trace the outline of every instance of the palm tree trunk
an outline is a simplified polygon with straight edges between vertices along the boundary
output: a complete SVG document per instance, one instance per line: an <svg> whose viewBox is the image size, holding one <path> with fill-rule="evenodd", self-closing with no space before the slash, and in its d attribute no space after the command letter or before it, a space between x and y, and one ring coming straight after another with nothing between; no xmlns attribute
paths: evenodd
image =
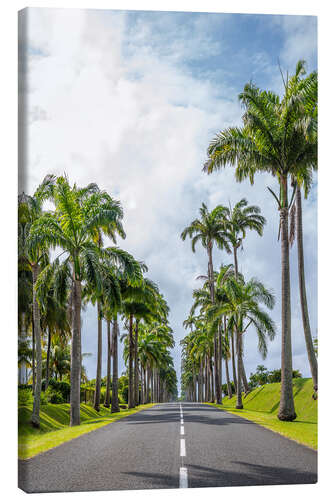
<svg viewBox="0 0 333 500"><path fill-rule="evenodd" d="M136 407L139 403L139 375L138 354L138 337L139 321L140 320L136 319L135 331L134 346L134 403Z"/></svg>
<svg viewBox="0 0 333 500"><path fill-rule="evenodd" d="M113 367L112 382L112 388L111 409L111 413L120 412L119 404L118 389L118 327L117 316L116 314L113 321L112 344Z"/></svg>
<svg viewBox="0 0 333 500"><path fill-rule="evenodd" d="M155 390L155 394L154 401L157 402L158 402L158 370L156 367L155 371L154 384Z"/></svg>
<svg viewBox="0 0 333 500"><path fill-rule="evenodd" d="M237 357L237 369L238 371L240 365L241 367L241 374L238 373L238 378L237 378L235 365L233 367L234 373L233 373L236 392L238 394L237 388L238 384L238 380L243 379L243 384L244 382L243 373L245 373L245 369L244 369L242 357L239 360ZM238 279L238 264L237 251L237 247L233 245L234 265L234 269L236 280ZM234 330L236 337L236 342L238 342L237 334L235 328ZM246 376L245 378L246 385L247 385ZM237 379L237 384L236 382Z"/></svg>
<svg viewBox="0 0 333 500"><path fill-rule="evenodd" d="M129 362L128 375L129 379L128 384L128 408L133 408L134 406L134 402L133 379L133 314L130 314L129 319L129 326L128 343L129 353L128 364Z"/></svg>
<svg viewBox="0 0 333 500"><path fill-rule="evenodd" d="M225 353L225 361L226 377L228 394L228 398L231 399L232 397L232 389L230 381L229 371L228 360L228 355L230 355L230 348L228 345L228 339L227 322L226 315L223 316L224 326L224 332L227 345L227 347Z"/></svg>
<svg viewBox="0 0 333 500"><path fill-rule="evenodd" d="M146 387L145 373L145 369L141 362L141 381L140 404L145 404Z"/></svg>
<svg viewBox="0 0 333 500"><path fill-rule="evenodd" d="M219 385L221 393L221 404L223 404L222 397L222 332L221 323L219 323L218 338L218 356L219 364L218 362L219 380Z"/></svg>
<svg viewBox="0 0 333 500"><path fill-rule="evenodd" d="M282 207L280 211L281 245L282 288L282 338L281 361L281 393L278 417L281 420L291 421L295 419L296 415L294 405L292 381L292 356L291 333L291 313L290 280L289 251L289 236L288 207L287 178L285 175L280 181L282 198Z"/></svg>
<svg viewBox="0 0 333 500"><path fill-rule="evenodd" d="M146 373L146 404L150 402L150 366L148 362Z"/></svg>
<svg viewBox="0 0 333 500"><path fill-rule="evenodd" d="M318 390L318 377L317 373L318 371L316 355L315 355L312 338L309 318L307 300L305 281L304 256L303 243L302 207L301 190L297 184L296 191L297 236L298 258L298 266L299 286L302 316L304 334L309 363L315 392Z"/></svg>
<svg viewBox="0 0 333 500"><path fill-rule="evenodd" d="M232 363L233 381L234 385L236 393L237 393L237 377L236 368L235 355L235 351L234 332L232 331L230 332L231 348L231 355Z"/></svg>
<svg viewBox="0 0 333 500"><path fill-rule="evenodd" d="M202 402L203 398L203 392L202 375L202 361L200 361L199 370L198 382L199 386L199 402Z"/></svg>
<svg viewBox="0 0 333 500"><path fill-rule="evenodd" d="M34 320L32 320L32 391L33 395L35 393L36 373L36 365L35 360L36 356L35 347L36 344L35 339L35 331Z"/></svg>
<svg viewBox="0 0 333 500"><path fill-rule="evenodd" d="M210 368L211 384L210 382L211 390L211 402L214 402L214 382L213 365L212 358L210 358Z"/></svg>
<svg viewBox="0 0 333 500"><path fill-rule="evenodd" d="M246 375L243 358L243 355L242 356L240 361L241 365L241 376L244 388L245 395L249 393L249 388ZM243 354L243 352L243 339L241 336L241 350Z"/></svg>
<svg viewBox="0 0 333 500"><path fill-rule="evenodd" d="M229 373L228 360L226 355L225 360L226 379L227 383L228 397L230 400L232 397L232 389L230 381Z"/></svg>
<svg viewBox="0 0 333 500"><path fill-rule="evenodd" d="M209 401L209 374L208 359L208 355L206 355L205 360L205 400L206 402Z"/></svg>
<svg viewBox="0 0 333 500"><path fill-rule="evenodd" d="M217 332L215 329L214 336L214 369L215 389L216 403L221 405L221 388L219 384L218 363L219 365L218 354L218 349ZM210 296L213 305L215 301L214 279L214 276L212 254L212 242L210 242L207 247L209 263L208 266L208 274L210 285Z"/></svg>
<svg viewBox="0 0 333 500"><path fill-rule="evenodd" d="M110 394L110 389L111 383L110 385L111 371L111 357L112 353L111 334L111 327L110 322L111 321L107 320L107 367L106 382L106 386L105 399L104 406L108 408L110 407L110 403L111 399Z"/></svg>
<svg viewBox="0 0 333 500"><path fill-rule="evenodd" d="M48 329L48 335L47 350L46 367L45 386L45 391L47 390L49 382L49 373L50 357L51 339L51 332L49 326Z"/></svg>
<svg viewBox="0 0 333 500"><path fill-rule="evenodd" d="M39 274L40 268L38 264L34 264L32 267L33 281L33 315L34 329L36 345L36 379L34 395L33 406L33 410L31 418L31 422L33 426L39 428L40 424L40 414L39 416L40 408L41 389L42 381L42 349L41 340L40 317L40 311L39 306L37 301L36 290L35 286Z"/></svg>
<svg viewBox="0 0 333 500"><path fill-rule="evenodd" d="M97 312L98 334L97 360L96 374L95 389L94 404L94 408L98 413L100 410L100 406L101 384L101 378L102 356L102 326L101 309L101 305L99 299L97 302Z"/></svg>
<svg viewBox="0 0 333 500"><path fill-rule="evenodd" d="M19 367L18 379L18 383L21 384L27 383L27 363L23 361ZM27 337L26 333L25 320L25 314L26 313L22 312L21 319L21 329L19 337L19 340L26 341L26 337Z"/></svg>
<svg viewBox="0 0 333 500"><path fill-rule="evenodd" d="M153 368L152 373L152 378L153 394L153 402L157 402L156 397L156 368Z"/></svg>
<svg viewBox="0 0 333 500"><path fill-rule="evenodd" d="M148 362L146 372L146 395L145 404L146 404L150 402L150 395L149 391L150 383L150 367Z"/></svg>
<svg viewBox="0 0 333 500"><path fill-rule="evenodd" d="M192 376L193 392L193 402L196 402L196 377L193 367L192 370Z"/></svg>
<svg viewBox="0 0 333 500"><path fill-rule="evenodd" d="M81 354L81 281L75 278L74 281L73 301L74 305L71 350L70 395L70 426L80 425L80 394L81 372L82 355Z"/></svg>
<svg viewBox="0 0 333 500"><path fill-rule="evenodd" d="M151 403L155 402L154 399L154 378L153 376L154 372L154 368L152 368L151 371L150 375L151 381L150 379L151 390L151 394L150 401Z"/></svg>
<svg viewBox="0 0 333 500"><path fill-rule="evenodd" d="M150 395L150 367L149 363L147 367L146 380L147 380L146 387L147 392L146 395L146 403L147 403L151 402Z"/></svg>
<svg viewBox="0 0 333 500"><path fill-rule="evenodd" d="M243 408L242 399L242 394L241 387L242 389L241 374L242 370L241 363L242 356L241 341L241 336L239 332L236 332L237 338L236 336L237 342L237 358L238 364L237 369L238 373L237 390L237 396L236 409L241 409Z"/></svg>
<svg viewBox="0 0 333 500"><path fill-rule="evenodd" d="M145 402L145 371L144 367L141 362L141 385L140 400L140 404L144 404Z"/></svg>
<svg viewBox="0 0 333 500"><path fill-rule="evenodd" d="M207 361L208 369L208 390L207 401L211 401L212 397L211 379L211 370L210 365L211 361L209 353L208 355Z"/></svg>

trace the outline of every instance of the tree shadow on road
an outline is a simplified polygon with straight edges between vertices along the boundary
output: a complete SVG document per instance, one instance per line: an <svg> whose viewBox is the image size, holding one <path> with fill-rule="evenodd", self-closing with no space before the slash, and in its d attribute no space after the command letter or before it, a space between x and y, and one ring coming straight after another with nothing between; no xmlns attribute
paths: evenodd
<svg viewBox="0 0 333 500"><path fill-rule="evenodd" d="M275 467L264 465L254 464L246 462L237 461L229 463L234 464L233 470L219 469L196 465L188 465L189 477L189 487L195 488L200 487L244 486L269 485L296 484L313 484L317 482L317 474L285 467Z"/></svg>

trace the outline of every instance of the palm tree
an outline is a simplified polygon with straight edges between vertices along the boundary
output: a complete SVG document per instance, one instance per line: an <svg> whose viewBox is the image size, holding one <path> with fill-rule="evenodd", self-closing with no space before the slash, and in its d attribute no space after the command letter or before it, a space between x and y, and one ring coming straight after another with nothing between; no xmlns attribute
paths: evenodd
<svg viewBox="0 0 333 500"><path fill-rule="evenodd" d="M151 383L152 377L152 370L154 365L157 361L159 354L159 348L158 343L153 335L150 331L149 327L147 325L143 327L143 331L138 340L138 354L142 370L142 402L145 404L153 400L153 392Z"/></svg>
<svg viewBox="0 0 333 500"><path fill-rule="evenodd" d="M128 289L131 288L132 292L142 284L143 278L142 272L147 271L147 267L142 263L138 262L131 256L124 252L122 253L128 257L125 259L119 260L112 269L105 268L105 277L112 281L109 287L112 290L113 279L118 281L120 293L119 300L115 300L115 295L108 293L104 300L105 307L107 311L107 319L112 320L112 334L111 347L113 363L112 364L112 390L111 413L120 412L118 393L118 340L119 334L118 315L122 310L123 306L122 301L128 293ZM106 278L104 282L104 288L108 283Z"/></svg>
<svg viewBox="0 0 333 500"><path fill-rule="evenodd" d="M24 366L25 372L21 373L20 374L18 383L28 383L28 368L32 368L32 350L30 346L30 342L27 340L19 340L18 345L18 365L21 370Z"/></svg>
<svg viewBox="0 0 333 500"><path fill-rule="evenodd" d="M139 331L140 321L142 320L148 323L154 321L162 321L166 319L169 309L162 295L159 293L158 288L152 281L145 279L144 281L145 287L143 296L140 298L144 301L138 304L138 309L135 316L136 320L135 328L134 347L134 351L133 355L134 359L134 401L135 405L139 405L139 357L138 353Z"/></svg>
<svg viewBox="0 0 333 500"><path fill-rule="evenodd" d="M115 413L120 411L118 393L118 343L119 329L117 317L117 313L115 310L113 320L112 343L112 355L113 359L112 368L112 390L111 409L111 413Z"/></svg>
<svg viewBox="0 0 333 500"><path fill-rule="evenodd" d="M42 345L40 319L40 311L36 293L36 284L41 268L46 265L48 258L47 248L44 242L31 238L31 234L33 226L42 216L42 212L43 201L45 200L54 181L54 176L47 176L39 186L32 197L28 196L23 192L19 197L18 202L19 208L18 219L19 223L18 228L18 249L19 261L26 264L30 269L32 274L33 296L32 304L33 308L33 329L34 343L36 346L36 381L34 385L34 394L33 409L31 417L31 422L34 427L40 427L40 419L39 415L42 380Z"/></svg>
<svg viewBox="0 0 333 500"><path fill-rule="evenodd" d="M118 201L114 201L106 192L101 191L98 187L94 185L93 193L98 193L100 201L110 203L110 206L116 206L118 210L118 216L111 221L108 221L100 227L95 229L95 232L93 240L100 249L103 245L103 233L111 239L114 244L116 244L116 236L118 235L124 239L126 238L126 235L122 225L123 212ZM100 408L101 382L102 358L102 305L101 303L103 294L99 288L89 291L93 303L97 303L97 330L98 334L97 337L98 341L97 350L96 380L94 398L94 409L99 412ZM114 279L111 286L115 285ZM118 295L118 289L115 294ZM109 390L110 385L109 383L108 388ZM108 362L110 359L108 356Z"/></svg>
<svg viewBox="0 0 333 500"><path fill-rule="evenodd" d="M300 179L316 161L317 155L317 148L315 144L307 140L304 130L304 116L302 99L287 95L282 99L273 92L261 90L252 83L245 84L244 91L238 96L245 109L243 117L243 127L230 127L219 133L213 140L208 149L208 160L205 165L204 169L208 174L229 164L236 166L235 174L237 180L241 181L248 177L253 184L256 172L268 172L279 180L280 196L278 196L269 188L277 202L280 215L282 286L282 337L281 367L282 375L280 406L278 416L280 420L293 421L296 417L293 398L292 375L291 320L289 251L289 212L290 206L288 194L288 179L291 175Z"/></svg>
<svg viewBox="0 0 333 500"><path fill-rule="evenodd" d="M107 318L108 354L107 362L108 364L108 373L106 394L108 399L110 399L110 356L111 350L110 341L110 323L113 309L121 304L121 298L120 285L117 276L117 269L109 261L108 255L106 253L101 260L99 267L99 271L101 279L101 284L97 288L94 283L90 283L84 288L83 293L84 302L90 300L94 306L97 302L98 332L97 362L94 397L94 410L100 411L101 385L102 351L102 321L103 315Z"/></svg>
<svg viewBox="0 0 333 500"><path fill-rule="evenodd" d="M111 399L111 361L112 351L111 330L111 320L107 318L107 366L106 383L106 387L104 405L107 409L108 408L110 407Z"/></svg>
<svg viewBox="0 0 333 500"><path fill-rule="evenodd" d="M236 408L239 409L243 408L241 386L241 375L242 337L251 325L255 328L258 338L258 349L264 359L267 354L267 348L266 335L272 341L275 336L275 327L274 323L266 312L260 308L259 304L262 303L268 308L273 309L275 302L273 294L263 286L263 284L253 278L249 282L244 283L240 280L230 279L225 282L224 287L228 300L221 305L216 304L211 307L208 313L211 317L218 317L224 314L229 316L229 326L235 328L237 336L237 355L238 365L237 370L238 374L237 389L237 401Z"/></svg>
<svg viewBox="0 0 333 500"><path fill-rule="evenodd" d="M50 342L52 343L50 351L50 371L54 374L56 379L57 379L59 375L59 379L61 382L64 375L70 374L70 347L67 345L60 342L55 338Z"/></svg>
<svg viewBox="0 0 333 500"><path fill-rule="evenodd" d="M133 287L129 282L123 291L123 300L122 309L125 315L128 319L128 374L129 378L128 391L128 407L133 408L137 403L136 399L137 391L135 382L138 383L137 375L138 369L136 358L137 350L137 345L138 327L140 319L148 318L153 314L152 309L156 302L155 296L158 292L158 288L154 283L147 279L143 279L140 287ZM133 335L134 323L135 318L137 321L135 331L135 339ZM147 270L146 265L144 270Z"/></svg>
<svg viewBox="0 0 333 500"><path fill-rule="evenodd" d="M27 376L28 368L31 368L34 376L34 353L32 348L30 348L30 340L29 338L30 330L33 334L32 323L32 298L33 294L32 285L32 274L29 266L26 262L19 259L18 266L18 333L19 366L18 379L19 383L27 383ZM29 359L25 359L26 355L22 353L25 349L24 345L31 351ZM34 342L32 346L34 348ZM22 352L20 355L20 349Z"/></svg>
<svg viewBox="0 0 333 500"><path fill-rule="evenodd" d="M203 203L200 209L200 219L196 219L187 227L186 227L181 234L183 242L188 235L192 240L192 250L194 253L196 244L199 240L203 247L207 250L208 258L208 276L210 287L210 297L213 304L215 300L214 279L214 273L212 252L214 241L217 247L230 253L230 249L226 234L223 218L225 214L225 207L218 206L209 213L207 206ZM214 365L215 385L216 399L217 403L221 403L221 388L219 384L218 357L217 331L214 336Z"/></svg>
<svg viewBox="0 0 333 500"><path fill-rule="evenodd" d="M45 390L47 390L49 381L50 363L51 340L53 335L56 334L61 337L66 338L70 333L70 326L68 322L66 306L65 304L61 304L55 299L54 291L50 288L49 292L41 305L41 323L42 331L47 332L47 348L46 359L45 382Z"/></svg>
<svg viewBox="0 0 333 500"><path fill-rule="evenodd" d="M99 192L90 194L89 187L82 189L75 186L71 187L66 177L58 177L52 189L52 199L55 205L55 211L46 213L36 220L32 226L29 235L31 249L36 245L46 246L55 248L60 247L66 256L64 259L70 273L73 285L73 318L71 352L71 363L70 426L80 425L80 391L81 369L81 320L82 282L92 283L98 288L102 287L102 282L99 264L102 250L93 241L97 231L102 231L105 226L112 224L118 219L121 212L119 204L111 199L102 197ZM124 252L116 248L111 248L102 252L117 260L124 261ZM40 281L47 280L49 270L47 266L40 276Z"/></svg>
<svg viewBox="0 0 333 500"><path fill-rule="evenodd" d="M228 232L228 238L233 248L234 264L234 269L236 280L238 277L238 262L237 251L239 248L243 249L243 242L245 238L247 230L255 230L261 237L263 233L263 228L267 220L261 215L261 211L259 207L254 205L249 207L247 201L244 197L233 207L226 209L225 219ZM243 358L241 358L242 372L242 378L246 393L249 390L245 372L245 368L243 362ZM234 341L233 336L231 340L233 345Z"/></svg>
<svg viewBox="0 0 333 500"><path fill-rule="evenodd" d="M308 169L308 171L297 178L292 178L292 184L296 190L295 201L291 208L290 237L291 246L294 240L294 229L296 226L296 233L298 257L298 269L300 300L302 313L303 328L309 363L313 381L314 391L317 392L318 388L318 373L317 361L313 344L307 302L304 262L303 235L302 210L302 200L301 187L303 187L306 199L311 187L312 179L312 169L317 170L317 159L315 158L313 163ZM295 75L288 79L285 84L285 90L287 97L301 98L304 102L304 107L305 111L304 122L306 133L306 139L312 143L317 144L317 116L318 112L317 97L317 72L313 72L305 78L301 78L305 73L305 62L300 60L296 67ZM296 225L295 223L294 218L296 218Z"/></svg>

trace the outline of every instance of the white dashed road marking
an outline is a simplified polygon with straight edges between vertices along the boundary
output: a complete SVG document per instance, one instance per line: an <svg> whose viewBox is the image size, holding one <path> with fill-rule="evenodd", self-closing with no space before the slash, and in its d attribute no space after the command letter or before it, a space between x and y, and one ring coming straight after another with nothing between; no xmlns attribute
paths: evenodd
<svg viewBox="0 0 333 500"><path fill-rule="evenodd" d="M186 455L185 439L182 438L180 441L180 455L181 457L185 457Z"/></svg>
<svg viewBox="0 0 333 500"><path fill-rule="evenodd" d="M188 488L188 479L187 468L183 467L180 468L179 484L179 488Z"/></svg>
<svg viewBox="0 0 333 500"><path fill-rule="evenodd" d="M181 438L180 441L180 449L181 465L179 473L179 488L188 488L188 472L186 467L184 467L184 458L182 458L186 456L186 453L185 438ZM180 421L181 425L180 430L180 435L182 436L185 434L184 427L183 412L181 404L180 405Z"/></svg>

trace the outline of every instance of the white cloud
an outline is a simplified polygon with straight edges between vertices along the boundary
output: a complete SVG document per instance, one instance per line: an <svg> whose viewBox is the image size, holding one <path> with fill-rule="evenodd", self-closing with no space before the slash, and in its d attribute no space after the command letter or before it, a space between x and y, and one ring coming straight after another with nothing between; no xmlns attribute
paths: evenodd
<svg viewBox="0 0 333 500"><path fill-rule="evenodd" d="M313 16L274 16L273 19L279 27L281 27L285 36L284 41L283 49L281 53L281 62L286 65L289 71L293 71L298 60L303 59L307 61L309 66L309 70L313 70L316 66L317 62L317 18Z"/></svg>
<svg viewBox="0 0 333 500"><path fill-rule="evenodd" d="M217 50L216 44L208 38L203 44L207 18L199 16L194 22L197 36L193 36L189 45L185 28L177 33L168 17L170 30L163 31L163 24L153 33L150 25L142 21L129 25L125 13L113 12L29 9L29 110L33 115L28 131L29 138L27 191L31 192L47 173L68 173L71 180L83 185L93 181L121 200L125 210L124 222L127 239L118 243L149 266L149 276L158 283L171 308L171 322L177 341L184 336L182 325L191 305L191 290L198 285L194 277L206 272L206 254L200 249L193 255L188 241L182 242L179 235L182 229L197 216L199 206L204 200L211 208L220 203L234 203L244 196L253 204L261 205L268 222L263 239L249 234L239 264L248 277L255 275L275 290L278 299L280 283L280 257L277 239L278 214L272 198L266 189L266 185L275 186L270 176L260 176L252 188L248 182L236 184L231 170L208 177L201 172L207 146L215 132L222 128L239 122L241 114L236 93L230 93L229 87L190 74L182 62L194 54L199 57L210 50ZM312 266L317 253L312 239L316 229L316 217L310 200L304 204L306 255L311 255L308 264ZM84 315L83 334L83 350L96 354L96 314L90 306ZM257 353L256 340L251 333L246 340L246 365L249 372L261 361ZM296 351L305 352L302 346L302 330L297 312L293 327L294 347ZM279 366L279 337L269 351L267 364L271 368ZM310 313L314 326L316 321L316 292L309 296ZM255 65L268 66L264 53L258 53L253 60ZM316 269L309 269L310 291L316 289ZM297 357L298 368L308 375L306 358ZM95 357L86 360L90 377L94 377ZM228 262L230 257L214 253L216 268L221 260ZM293 282L293 304L297 303L297 274ZM279 299L273 317L279 322ZM175 356L178 369L180 352L178 346Z"/></svg>

